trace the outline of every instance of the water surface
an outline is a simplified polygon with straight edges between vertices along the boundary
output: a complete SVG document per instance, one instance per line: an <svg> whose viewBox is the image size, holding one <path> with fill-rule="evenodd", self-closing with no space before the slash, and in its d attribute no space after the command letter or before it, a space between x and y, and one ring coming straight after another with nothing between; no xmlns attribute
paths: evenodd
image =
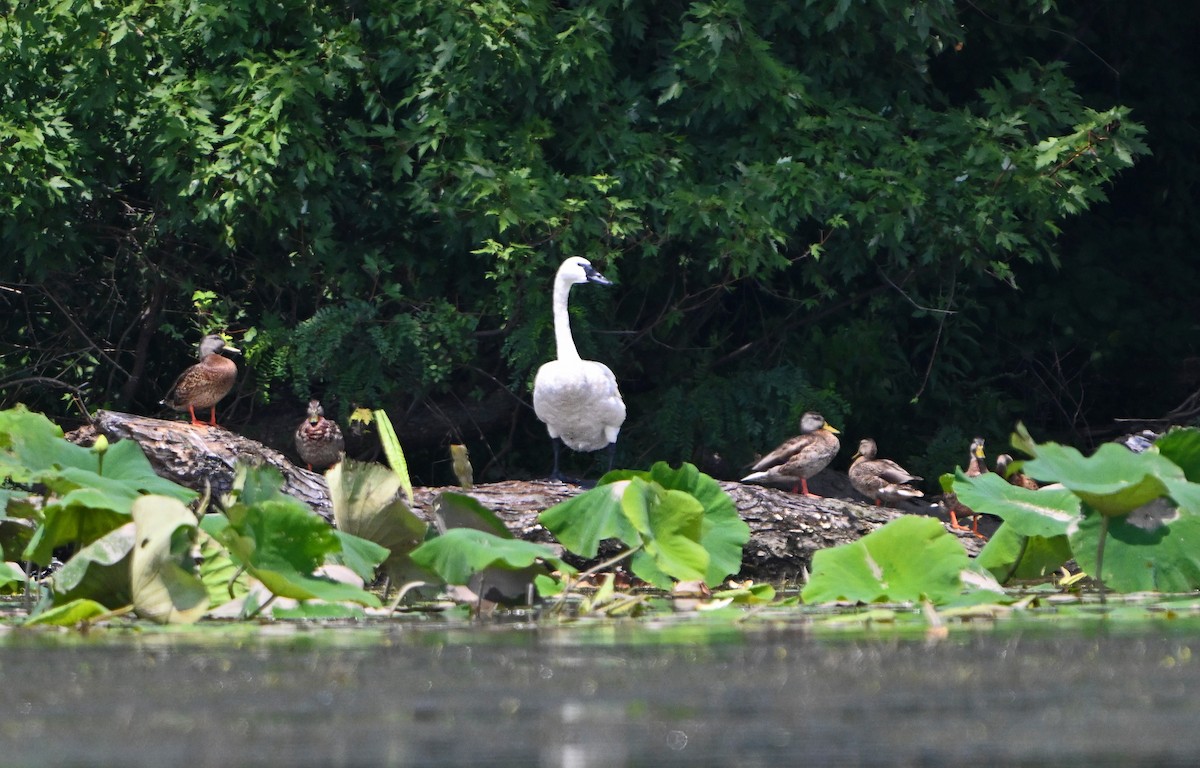
<svg viewBox="0 0 1200 768"><path fill-rule="evenodd" d="M1193 626L1160 621L1132 631L1092 624L1064 629L1008 624L956 632L936 643L917 633L817 633L793 622L614 624L562 627L549 623L452 625L423 621L348 627L231 628L225 632L0 633L0 764L10 766L90 765L287 766L413 765L632 766L954 765L1070 765L1193 764L1200 753L1200 669L1191 654L1197 635Z"/></svg>

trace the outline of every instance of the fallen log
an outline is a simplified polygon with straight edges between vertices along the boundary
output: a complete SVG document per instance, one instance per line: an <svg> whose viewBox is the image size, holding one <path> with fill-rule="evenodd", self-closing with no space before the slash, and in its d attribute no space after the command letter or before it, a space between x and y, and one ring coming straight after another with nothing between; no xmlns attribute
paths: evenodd
<svg viewBox="0 0 1200 768"><path fill-rule="evenodd" d="M91 425L76 430L67 436L73 442L89 446L100 433L112 441L131 438L140 445L154 469L161 476L202 493L209 487L213 495L228 493L232 487L235 467L239 459L258 465L267 464L279 470L284 478L283 492L308 504L325 519L331 521L333 517L328 488L322 476L294 464L279 451L220 427L192 425L189 421L171 421L100 409L95 413Z"/></svg>
<svg viewBox="0 0 1200 768"><path fill-rule="evenodd" d="M215 494L228 492L232 485L235 465L239 459L275 467L284 477L283 491L311 506L326 519L332 521L332 507L324 477L296 465L279 451L219 427L195 426L185 421L169 421L109 411L98 411L92 424L67 436L79 444L91 444L99 433L111 440L132 439L139 443L159 475L202 492L207 484ZM751 539L744 549L742 577L777 583L795 582L810 565L817 550L852 542L905 513L901 511L838 498L809 498L778 489L727 481L720 482L751 529ZM551 544L554 538L536 521L539 513L585 490L577 485L541 480L515 480L478 485L468 492L456 487L415 489L414 512L429 521L435 499L444 491L466 493L497 514L517 538ZM959 531L951 531L962 538L970 554L978 554L979 539Z"/></svg>

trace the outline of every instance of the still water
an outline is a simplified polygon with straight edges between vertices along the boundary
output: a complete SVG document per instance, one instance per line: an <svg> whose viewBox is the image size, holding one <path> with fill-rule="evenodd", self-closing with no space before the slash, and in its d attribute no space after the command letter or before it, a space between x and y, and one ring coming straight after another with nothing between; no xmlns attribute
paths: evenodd
<svg viewBox="0 0 1200 768"><path fill-rule="evenodd" d="M323 626L189 634L126 632L0 634L0 766L225 766L490 765L588 768L601 766L998 765L1196 765L1200 752L1200 634L1186 627L1151 625L1137 631L1003 627L958 631L935 643L918 634L818 633L785 622L707 627L611 623L568 627L540 624L439 626L435 621L349 627Z"/></svg>

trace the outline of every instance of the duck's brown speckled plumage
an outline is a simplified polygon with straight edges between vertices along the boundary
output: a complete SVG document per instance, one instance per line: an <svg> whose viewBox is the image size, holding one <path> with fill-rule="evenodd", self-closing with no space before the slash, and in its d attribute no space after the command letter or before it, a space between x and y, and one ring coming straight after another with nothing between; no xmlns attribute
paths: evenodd
<svg viewBox="0 0 1200 768"><path fill-rule="evenodd" d="M183 371L169 390L161 403L176 410L189 412L192 425L201 426L205 424L196 417L195 408L210 408L209 425L216 426L215 405L231 391L237 379L237 365L219 353L225 351L240 353L238 349L227 345L219 335L207 335L199 343L199 362Z"/></svg>
<svg viewBox="0 0 1200 768"><path fill-rule="evenodd" d="M336 422L325 418L323 409L318 400L310 400L308 407L308 415L295 431L295 445L298 453L311 471L314 467L322 470L340 460L344 449L344 439L341 431Z"/></svg>
<svg viewBox="0 0 1200 768"><path fill-rule="evenodd" d="M836 429L826 423L822 415L815 412L805 412L800 421L800 434L786 441L754 464L752 474L743 478L741 482L778 486L791 487L794 492L799 491L808 496L815 496L808 491L807 480L823 470L835 457L840 447Z"/></svg>
<svg viewBox="0 0 1200 768"><path fill-rule="evenodd" d="M1013 457L1008 454L1002 454L996 457L995 466L996 473L1005 478L1010 484L1030 490L1038 490L1040 486L1037 482L1019 470L1008 471L1014 461Z"/></svg>
<svg viewBox="0 0 1200 768"><path fill-rule="evenodd" d="M924 495L922 491L912 487L910 483L924 479L910 473L893 460L877 458L877 444L872 438L865 438L860 441L859 447L848 473L852 485L860 493L875 501L876 505L880 505L885 501L890 503L906 498L916 498Z"/></svg>
<svg viewBox="0 0 1200 768"><path fill-rule="evenodd" d="M972 526L970 530L978 536L979 515L958 500L956 495L948 492L943 498L943 505L949 514L951 527L966 531L966 526L961 525L958 520L958 516L968 516L972 518ZM968 463L965 473L968 477L976 477L989 472L984 449L985 443L983 437L977 437L971 442Z"/></svg>

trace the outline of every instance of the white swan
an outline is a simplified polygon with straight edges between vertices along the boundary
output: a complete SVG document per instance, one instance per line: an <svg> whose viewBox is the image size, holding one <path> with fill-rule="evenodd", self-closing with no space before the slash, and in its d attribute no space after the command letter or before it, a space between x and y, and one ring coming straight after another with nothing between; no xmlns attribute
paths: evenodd
<svg viewBox="0 0 1200 768"><path fill-rule="evenodd" d="M561 443L576 451L587 452L608 448L608 463L611 470L617 437L626 415L626 410L613 372L601 362L581 359L574 343L569 322L568 298L571 285L588 282L612 285L582 257L570 257L563 262L556 275L553 291L553 310L557 357L539 367L534 381L533 404L536 415L547 427L554 449L554 467L551 477L559 480L559 454Z"/></svg>

